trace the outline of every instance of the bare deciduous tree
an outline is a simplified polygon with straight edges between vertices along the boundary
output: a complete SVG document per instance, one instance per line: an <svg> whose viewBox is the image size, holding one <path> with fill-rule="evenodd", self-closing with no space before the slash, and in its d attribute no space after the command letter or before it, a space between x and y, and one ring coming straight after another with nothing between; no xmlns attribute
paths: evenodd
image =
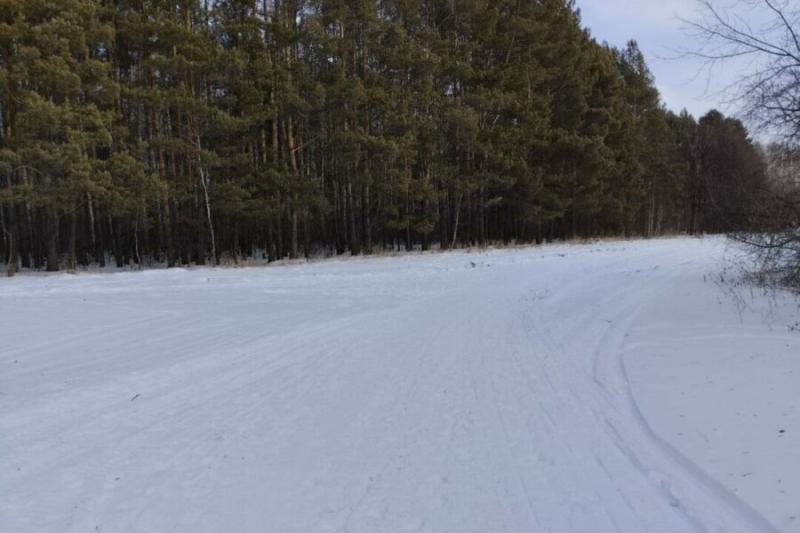
<svg viewBox="0 0 800 533"><path fill-rule="evenodd" d="M702 48L692 53L713 65L737 59L747 59L752 71L743 75L737 82L738 95L748 118L754 126L795 139L800 138L800 10L795 0L739 0L732 5L711 0L698 0L702 13L699 20L686 22L703 40Z"/></svg>
<svg viewBox="0 0 800 533"><path fill-rule="evenodd" d="M785 146L800 146L800 9L796 0L740 0L734 4L705 0L698 0L702 14L699 20L686 22L703 39L703 46L692 54L707 60L710 65L746 58L752 70L739 79L736 86L738 96L745 115L751 124L763 132L782 136ZM800 288L800 199L795 191L789 191L784 187L775 187L771 195L752 199L751 215L759 231L734 236L755 251L760 264L760 274L763 281L778 281Z"/></svg>

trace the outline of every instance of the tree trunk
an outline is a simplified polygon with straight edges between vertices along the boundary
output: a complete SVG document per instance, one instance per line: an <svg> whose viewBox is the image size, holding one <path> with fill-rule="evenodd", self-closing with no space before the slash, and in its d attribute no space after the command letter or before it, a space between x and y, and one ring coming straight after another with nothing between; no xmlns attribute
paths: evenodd
<svg viewBox="0 0 800 533"><path fill-rule="evenodd" d="M57 212L53 209L48 209L47 216L47 234L46 257L46 270L49 272L54 272L59 270L58 238L59 222Z"/></svg>
<svg viewBox="0 0 800 533"><path fill-rule="evenodd" d="M359 255L361 251L360 250L356 226L355 214L356 210L352 189L352 182L348 176L347 183L347 199L349 206L350 245L350 250L352 255Z"/></svg>
<svg viewBox="0 0 800 533"><path fill-rule="evenodd" d="M208 187L208 175L202 164L200 156L201 150L201 143L199 135L196 140L197 148L198 151L197 160L200 182L203 194L205 212L210 240L211 246L211 253L213 264L219 264L217 252L216 240L212 216Z"/></svg>
<svg viewBox="0 0 800 533"><path fill-rule="evenodd" d="M461 207L461 202L463 197L463 193L459 193L457 197L455 208L455 214L454 219L452 239L451 244L451 248L455 248L457 244L457 234L459 223Z"/></svg>
<svg viewBox="0 0 800 533"><path fill-rule="evenodd" d="M77 255L76 251L77 229L77 214L74 209L69 218L70 220L70 227L68 251L68 270L75 271L77 267Z"/></svg>
<svg viewBox="0 0 800 533"><path fill-rule="evenodd" d="M7 274L10 278L16 274L18 267L18 252L16 244L16 237L17 233L16 228L15 212L14 205L10 204L8 208L9 219L8 228L5 229L8 237L7 268Z"/></svg>
<svg viewBox="0 0 800 533"><path fill-rule="evenodd" d="M373 246L372 237L370 211L370 187L368 183L364 190L362 202L362 208L364 232L364 249L367 254L371 254Z"/></svg>

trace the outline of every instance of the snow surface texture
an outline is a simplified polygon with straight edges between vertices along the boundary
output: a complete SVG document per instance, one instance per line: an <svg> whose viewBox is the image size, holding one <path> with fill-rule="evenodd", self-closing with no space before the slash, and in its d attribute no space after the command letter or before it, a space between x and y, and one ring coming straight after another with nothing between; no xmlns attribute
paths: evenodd
<svg viewBox="0 0 800 533"><path fill-rule="evenodd" d="M343 260L270 268L181 270L89 275L22 276L0 283L0 532L303 532L457 532L800 532L800 335L787 330L797 306L755 295L743 306L710 279L726 252L723 239L667 240Z"/></svg>

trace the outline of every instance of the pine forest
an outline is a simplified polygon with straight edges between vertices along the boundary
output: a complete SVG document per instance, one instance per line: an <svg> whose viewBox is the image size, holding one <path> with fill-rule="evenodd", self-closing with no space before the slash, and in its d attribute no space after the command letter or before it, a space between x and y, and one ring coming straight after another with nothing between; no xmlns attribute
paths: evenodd
<svg viewBox="0 0 800 533"><path fill-rule="evenodd" d="M730 231L747 224L746 195L764 184L765 160L740 121L713 111L700 119L666 110L637 43L617 50L592 38L572 0L1 0L0 13L0 260L10 268L60 269L90 264L207 264L406 249L450 248L495 243L526 243L595 236L633 236Z"/></svg>

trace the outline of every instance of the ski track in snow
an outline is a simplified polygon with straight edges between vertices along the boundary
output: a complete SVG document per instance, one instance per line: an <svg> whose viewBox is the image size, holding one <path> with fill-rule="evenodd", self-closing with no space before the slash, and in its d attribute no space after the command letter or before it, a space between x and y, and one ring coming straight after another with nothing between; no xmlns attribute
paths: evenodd
<svg viewBox="0 0 800 533"><path fill-rule="evenodd" d="M294 266L21 277L0 281L0 505L0 532L349 532L481 532L798 532L791 508L770 506L768 492L746 498L703 459L709 456L662 433L660 398L644 379L653 369L647 356L691 333L691 342L737 338L746 343L783 342L793 351L798 339L758 323L704 329L697 323L670 326L680 306L666 309L658 302L709 303L728 310L735 304L719 299L720 289L702 278L720 262L726 245L719 239L661 240L330 261ZM800 488L800 464L784 467L782 486ZM659 341L646 333L655 323L669 336Z"/></svg>

